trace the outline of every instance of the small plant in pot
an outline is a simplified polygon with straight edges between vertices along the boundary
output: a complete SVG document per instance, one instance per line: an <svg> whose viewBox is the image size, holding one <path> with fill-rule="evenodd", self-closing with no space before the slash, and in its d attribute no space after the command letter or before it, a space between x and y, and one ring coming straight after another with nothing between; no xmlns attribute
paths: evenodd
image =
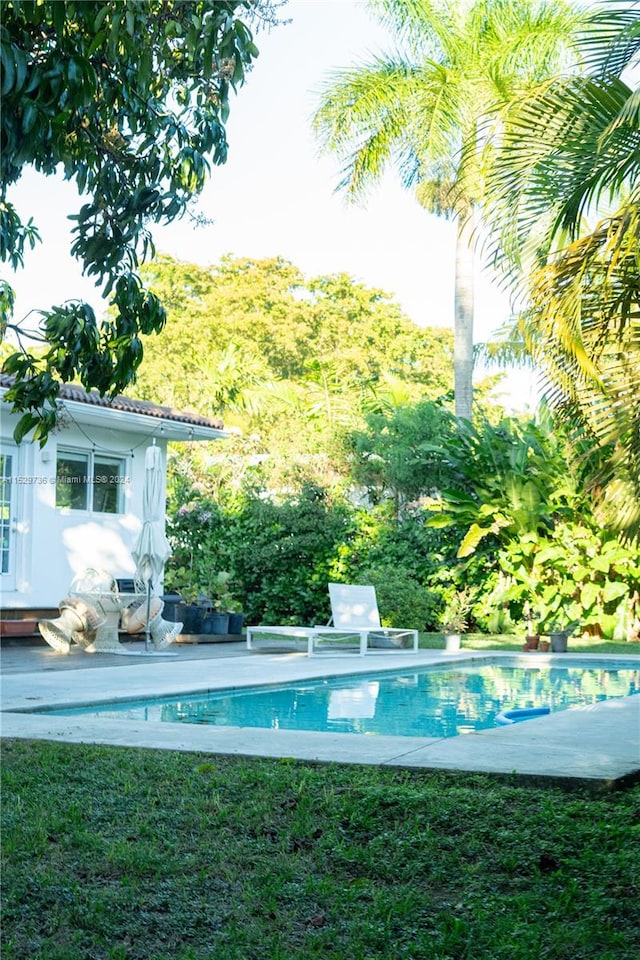
<svg viewBox="0 0 640 960"><path fill-rule="evenodd" d="M217 576L213 586L217 609L228 614L229 619L228 626L228 635L241 635L244 618L244 614L241 608L241 603L233 592L233 581L230 573L226 571L221 571Z"/></svg>
<svg viewBox="0 0 640 960"><path fill-rule="evenodd" d="M445 649L450 652L458 651L461 646L461 637L468 629L470 615L474 600L474 593L466 587L450 594L439 620L439 624L445 637Z"/></svg>
<svg viewBox="0 0 640 960"><path fill-rule="evenodd" d="M563 653L567 651L568 639L579 625L579 620L570 621L566 618L559 618L548 622L545 627L545 631L549 636L551 652L559 653Z"/></svg>
<svg viewBox="0 0 640 960"><path fill-rule="evenodd" d="M559 592L552 592L549 588L548 595L544 599L543 633L549 637L551 652L562 653L567 651L568 638L573 634L582 621L583 612L579 602L571 597Z"/></svg>
<svg viewBox="0 0 640 960"><path fill-rule="evenodd" d="M203 621L207 608L211 605L206 595L205 587L194 583L192 570L182 566L172 570L168 570L165 580L165 588L179 595L181 602L173 604L173 614L176 620L183 623L183 634L198 635L203 632Z"/></svg>
<svg viewBox="0 0 640 960"><path fill-rule="evenodd" d="M528 600L524 603L523 613L527 627L527 632L523 649L526 650L536 650L539 646L540 636L536 625L534 609L532 602Z"/></svg>
<svg viewBox="0 0 640 960"><path fill-rule="evenodd" d="M239 605L230 588L231 574L226 571L219 571L210 581L209 590L213 603L213 610L207 621L207 626L210 632L216 634L239 634L241 630L243 615L236 611Z"/></svg>

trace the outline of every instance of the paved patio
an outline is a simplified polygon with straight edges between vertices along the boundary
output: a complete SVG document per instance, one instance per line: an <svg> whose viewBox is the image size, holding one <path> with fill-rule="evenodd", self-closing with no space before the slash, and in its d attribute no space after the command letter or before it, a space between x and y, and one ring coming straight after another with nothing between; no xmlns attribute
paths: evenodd
<svg viewBox="0 0 640 960"><path fill-rule="evenodd" d="M323 677L460 660L482 660L497 653L465 651L452 655L439 651L371 654L365 657L324 655L310 659L299 653L248 651L243 643L174 645L174 657L145 655L144 642L127 643L128 655L104 654L89 655L79 648L64 656L43 645L2 645L0 660L2 684L1 733L4 738L26 738L123 745L183 751L293 758L312 761L375 764L415 768L484 772L606 785L640 778L640 695L607 701L589 707L554 713L521 723L447 739L395 737L157 723L24 713L35 707L91 704L97 701L113 701ZM640 670L640 656L625 658Z"/></svg>

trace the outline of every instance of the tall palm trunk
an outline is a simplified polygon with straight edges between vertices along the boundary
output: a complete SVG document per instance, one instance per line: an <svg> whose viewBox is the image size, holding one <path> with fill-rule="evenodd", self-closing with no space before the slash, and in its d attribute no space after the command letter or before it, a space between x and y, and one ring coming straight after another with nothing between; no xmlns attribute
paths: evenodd
<svg viewBox="0 0 640 960"><path fill-rule="evenodd" d="M456 416L472 421L473 388L472 384L473 364L474 281L474 263L472 242L473 226L473 211L464 214L460 214L457 219L456 254L455 263L455 317L454 340L454 374L455 412Z"/></svg>
<svg viewBox="0 0 640 960"><path fill-rule="evenodd" d="M455 310L455 409L458 417L472 418L473 317L472 204L483 201L485 153L497 129L496 109L506 106L515 96L557 73L568 58L569 42L583 14L574 0L392 0L367 0L379 21L393 32L397 48L391 55L376 55L365 63L333 74L326 83L313 123L324 148L337 154L343 162L340 185L354 201L379 181L389 163L397 168L406 187L426 190L423 205L433 213L459 216Z"/></svg>

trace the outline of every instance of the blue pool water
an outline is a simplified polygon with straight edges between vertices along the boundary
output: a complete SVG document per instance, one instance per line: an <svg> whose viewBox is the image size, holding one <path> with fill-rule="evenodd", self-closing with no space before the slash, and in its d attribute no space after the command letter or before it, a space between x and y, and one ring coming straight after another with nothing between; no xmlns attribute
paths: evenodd
<svg viewBox="0 0 640 960"><path fill-rule="evenodd" d="M145 721L243 727L419 737L450 737L496 726L496 716L505 709L547 706L554 712L640 692L640 670L631 666L581 665L523 667L492 663L473 663L397 670L297 682L293 684L221 690L206 694L191 694L159 699L53 710L54 715L79 715Z"/></svg>

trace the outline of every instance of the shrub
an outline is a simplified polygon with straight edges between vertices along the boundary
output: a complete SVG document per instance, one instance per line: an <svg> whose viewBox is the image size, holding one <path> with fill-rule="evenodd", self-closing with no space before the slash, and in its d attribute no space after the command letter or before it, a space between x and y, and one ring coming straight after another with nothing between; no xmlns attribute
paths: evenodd
<svg viewBox="0 0 640 960"><path fill-rule="evenodd" d="M376 590L381 621L384 626L425 630L436 620L440 601L438 593L423 586L420 582L396 567L379 567L361 570L356 582L373 585Z"/></svg>
<svg viewBox="0 0 640 960"><path fill-rule="evenodd" d="M332 560L350 530L350 508L344 501L330 496L324 489L313 484L305 484L299 493L291 495L279 502L254 494L246 496L239 504L230 524L227 546L228 555L227 568L232 571L234 582L242 588L244 611L252 622L303 624L328 621L329 615L328 585Z"/></svg>

